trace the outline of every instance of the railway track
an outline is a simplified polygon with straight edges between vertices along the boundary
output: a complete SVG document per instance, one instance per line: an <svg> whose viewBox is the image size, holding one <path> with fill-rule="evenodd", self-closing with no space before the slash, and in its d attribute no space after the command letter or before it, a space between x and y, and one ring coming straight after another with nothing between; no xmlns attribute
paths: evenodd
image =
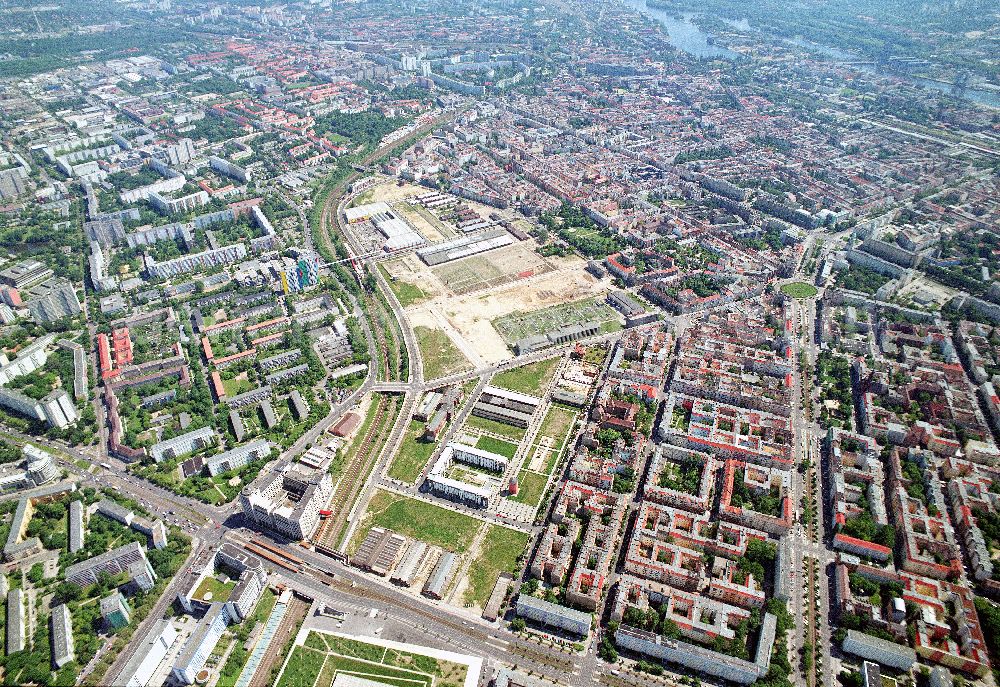
<svg viewBox="0 0 1000 687"><path fill-rule="evenodd" d="M322 522L312 540L314 544L330 550L336 550L339 544L338 537L344 527L352 505L364 484L371 461L377 458L377 448L382 444L381 440L388 430L384 421L389 408L394 403L381 394L375 394L376 402L375 416L362 442L344 473L331 500L331 504L337 504L337 510Z"/></svg>
<svg viewBox="0 0 1000 687"><path fill-rule="evenodd" d="M269 650L262 661L258 666L249 687L269 687L274 684L275 672L284 660L285 653L282 649L286 644L291 631L301 625L309 610L310 604L300 598L293 596L281 624L274 635L275 646Z"/></svg>
<svg viewBox="0 0 1000 687"><path fill-rule="evenodd" d="M387 311L382 303L368 294L366 298L367 312L376 314L380 325L373 328L381 357L382 377L385 381L392 381L394 375L393 370L401 371L402 360L399 341L394 330L392 335L393 345L390 350L387 330L393 326L393 319ZM389 356L393 356L394 366L390 365Z"/></svg>

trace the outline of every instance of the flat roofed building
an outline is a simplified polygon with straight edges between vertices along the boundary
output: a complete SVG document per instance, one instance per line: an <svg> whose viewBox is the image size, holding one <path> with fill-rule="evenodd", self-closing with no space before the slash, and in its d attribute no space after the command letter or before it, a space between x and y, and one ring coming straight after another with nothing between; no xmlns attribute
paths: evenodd
<svg viewBox="0 0 1000 687"><path fill-rule="evenodd" d="M753 661L735 657L680 639L673 639L625 625L620 626L614 637L620 647L678 665L741 685L748 686L767 673L770 662L770 653L773 647L775 618L772 614L765 614L757 650Z"/></svg>
<svg viewBox="0 0 1000 687"><path fill-rule="evenodd" d="M490 471L503 473L507 469L508 459L504 456L468 445L456 442L449 442L446 446L445 451L455 461L483 468Z"/></svg>
<svg viewBox="0 0 1000 687"><path fill-rule="evenodd" d="M7 285L20 290L41 282L53 276L53 271L41 262L37 260L32 259L19 262L12 266L0 271L0 283Z"/></svg>
<svg viewBox="0 0 1000 687"><path fill-rule="evenodd" d="M71 282L63 278L52 278L25 291L22 296L32 318L37 322L51 322L79 314L82 310L77 294Z"/></svg>
<svg viewBox="0 0 1000 687"><path fill-rule="evenodd" d="M21 498L16 508L3 552L4 561L15 561L26 556L40 552L42 548L41 543L38 537L33 537L23 540L33 509L32 500L27 498Z"/></svg>
<svg viewBox="0 0 1000 687"><path fill-rule="evenodd" d="M226 604L212 604L206 615L199 623L188 639L176 660L172 672L172 677L181 684L193 684L229 623L230 619Z"/></svg>
<svg viewBox="0 0 1000 687"><path fill-rule="evenodd" d="M219 454L208 457L205 461L209 474L215 476L223 472L238 469L254 461L270 456L271 448L270 443L263 439L259 439L242 446L239 446Z"/></svg>
<svg viewBox="0 0 1000 687"><path fill-rule="evenodd" d="M113 684L125 687L147 687L151 678L159 665L173 646L179 634L168 619L161 619L156 622L141 644L137 648Z"/></svg>
<svg viewBox="0 0 1000 687"><path fill-rule="evenodd" d="M61 604L52 609L50 620L51 626L52 662L57 670L75 659L71 614L66 604Z"/></svg>
<svg viewBox="0 0 1000 687"><path fill-rule="evenodd" d="M582 636L589 634L591 623L591 615L587 613L553 603L523 593L518 596L516 607L517 615L547 626L558 628Z"/></svg>
<svg viewBox="0 0 1000 687"><path fill-rule="evenodd" d="M493 622L497 620L507 594L513 582L512 576L507 573L502 573L497 580L482 614L483 618L488 621Z"/></svg>
<svg viewBox="0 0 1000 687"><path fill-rule="evenodd" d="M459 501L478 508L486 508L493 494L491 489L480 487L458 480L447 477L437 466L443 461L439 460L431 473L427 476L426 481L431 491L436 494L452 500Z"/></svg>
<svg viewBox="0 0 1000 687"><path fill-rule="evenodd" d="M264 424L267 429L271 429L278 424L278 420L272 405L269 400L265 400L260 403L259 408Z"/></svg>
<svg viewBox="0 0 1000 687"><path fill-rule="evenodd" d="M298 389L296 389L291 392L289 398L292 410L297 420L303 420L309 416L309 408Z"/></svg>
<svg viewBox="0 0 1000 687"><path fill-rule="evenodd" d="M842 647L845 652L873 661L885 666L908 671L916 661L916 653L912 648L854 630L848 630L843 642Z"/></svg>
<svg viewBox="0 0 1000 687"><path fill-rule="evenodd" d="M69 549L70 553L74 553L78 551L83 547L84 537L84 512L83 503L78 500L70 501L69 510Z"/></svg>
<svg viewBox="0 0 1000 687"><path fill-rule="evenodd" d="M24 650L26 646L26 632L24 622L24 598L23 591L19 588L8 591L7 597L6 620L6 655L10 655Z"/></svg>
<svg viewBox="0 0 1000 687"><path fill-rule="evenodd" d="M132 521L135 516L133 511L109 499L104 499L97 504L97 513L109 518L117 521L127 526L131 525Z"/></svg>
<svg viewBox="0 0 1000 687"><path fill-rule="evenodd" d="M128 572L131 578L141 588L150 589L156 577L146 557L145 552L139 543L132 542L68 567L65 572L66 581L81 587L96 583L101 573L107 573L113 575Z"/></svg>
<svg viewBox="0 0 1000 687"><path fill-rule="evenodd" d="M117 629L127 626L130 621L131 615L131 609L124 596L117 590L107 596L101 599L100 604L101 615L105 622L110 628Z"/></svg>
<svg viewBox="0 0 1000 687"><path fill-rule="evenodd" d="M327 506L333 492L332 477L327 471L304 473L295 466L280 473L275 474L260 487L248 487L241 492L240 501L245 515L256 524L294 539L304 539L310 537L319 522L319 511Z"/></svg>
<svg viewBox="0 0 1000 687"><path fill-rule="evenodd" d="M535 678L507 668L501 668L494 679L494 687L552 687L548 684Z"/></svg>
<svg viewBox="0 0 1000 687"><path fill-rule="evenodd" d="M478 401L473 408L473 414L477 416L522 428L527 428L533 415L483 401Z"/></svg>
<svg viewBox="0 0 1000 687"><path fill-rule="evenodd" d="M215 430L211 427L203 427L167 440L159 442L150 447L150 454L155 462L160 462L198 451L214 442L216 438Z"/></svg>
<svg viewBox="0 0 1000 687"><path fill-rule="evenodd" d="M491 403L523 412L532 414L541 402L541 399L530 395L494 386L485 386L479 400L486 400Z"/></svg>
<svg viewBox="0 0 1000 687"><path fill-rule="evenodd" d="M229 411L229 420L233 435L237 442L242 442L245 436L245 426L237 410L234 409Z"/></svg>

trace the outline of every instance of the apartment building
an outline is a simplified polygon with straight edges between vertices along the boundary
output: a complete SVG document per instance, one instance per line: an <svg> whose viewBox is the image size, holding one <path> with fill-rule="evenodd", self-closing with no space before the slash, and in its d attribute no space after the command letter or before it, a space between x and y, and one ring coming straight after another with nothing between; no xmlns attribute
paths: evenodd
<svg viewBox="0 0 1000 687"><path fill-rule="evenodd" d="M151 589L156 579L156 575L146 557L144 549L135 541L68 567L65 573L66 581L81 587L97 583L102 573L113 575L128 573L131 582L144 591Z"/></svg>
<svg viewBox="0 0 1000 687"><path fill-rule="evenodd" d="M270 475L260 487L248 487L241 492L240 501L245 515L255 524L296 540L309 539L319 522L319 511L327 506L333 492L332 478L328 472L317 473L303 471L293 466L281 472Z"/></svg>

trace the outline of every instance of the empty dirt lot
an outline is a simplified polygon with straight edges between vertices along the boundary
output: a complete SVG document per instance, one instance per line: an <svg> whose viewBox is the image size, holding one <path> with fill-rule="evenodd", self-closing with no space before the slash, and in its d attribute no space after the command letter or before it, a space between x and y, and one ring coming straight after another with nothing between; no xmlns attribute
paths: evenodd
<svg viewBox="0 0 1000 687"><path fill-rule="evenodd" d="M531 244L525 242L520 245L494 251L473 259L488 260L493 268L508 276L500 285L462 294L452 293L435 272L439 268L427 268L414 257L385 265L390 273L405 281L415 284L432 297L406 309L411 325L443 330L452 338L458 349L464 352L476 351L474 363L495 363L514 356L491 323L494 319L516 312L529 312L553 305L595 296L604 297L610 280L598 280L584 270L585 262L578 258L555 258L541 259L548 268L541 273L518 278L517 272L511 275L511 269L525 270L525 262L518 262L517 256L524 256L524 252ZM470 261L463 260L448 265L457 266ZM467 269L479 269L474 263Z"/></svg>

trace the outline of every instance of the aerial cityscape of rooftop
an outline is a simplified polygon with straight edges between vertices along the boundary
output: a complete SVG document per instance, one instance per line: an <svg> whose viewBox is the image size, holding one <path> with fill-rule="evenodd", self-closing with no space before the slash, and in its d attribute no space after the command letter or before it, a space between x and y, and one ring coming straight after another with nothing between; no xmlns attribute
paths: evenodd
<svg viewBox="0 0 1000 687"><path fill-rule="evenodd" d="M0 684L139 687L1000 687L1000 4L995 0L552 0L0 0Z"/></svg>

